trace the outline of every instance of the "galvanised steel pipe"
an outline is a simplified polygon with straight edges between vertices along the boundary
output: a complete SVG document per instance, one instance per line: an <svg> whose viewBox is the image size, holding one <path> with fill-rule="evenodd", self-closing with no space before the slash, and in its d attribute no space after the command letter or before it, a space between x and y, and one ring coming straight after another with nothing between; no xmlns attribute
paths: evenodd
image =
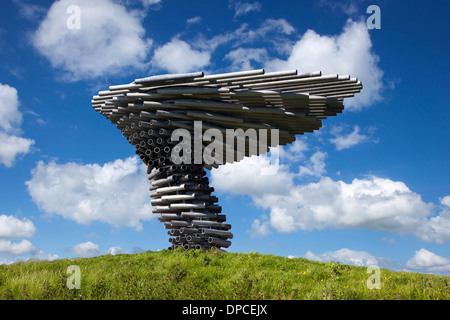
<svg viewBox="0 0 450 320"><path fill-rule="evenodd" d="M209 237L208 239L208 243L210 244L217 245L221 247L229 247L231 244L231 242L226 240L223 240L219 238Z"/></svg>
<svg viewBox="0 0 450 320"><path fill-rule="evenodd" d="M222 230L214 229L202 229L201 232L204 235L210 235L219 236L225 238L233 238L233 234L231 232Z"/></svg>

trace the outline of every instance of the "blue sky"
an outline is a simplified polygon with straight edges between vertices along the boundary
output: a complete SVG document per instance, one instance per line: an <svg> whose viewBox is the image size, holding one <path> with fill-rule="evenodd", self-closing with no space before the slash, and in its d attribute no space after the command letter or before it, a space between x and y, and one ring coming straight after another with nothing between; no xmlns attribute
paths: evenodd
<svg viewBox="0 0 450 320"><path fill-rule="evenodd" d="M167 232L152 214L145 169L134 156L134 150L115 127L90 107L91 96L113 84L129 83L135 79L157 74L202 71L208 74L263 68L269 71L297 69L301 72L321 70L323 74L348 74L361 80L365 88L356 97L344 101L346 108L343 113L325 120L320 131L299 136L295 143L280 149L280 166L277 176L260 176L254 165L246 161L212 170L209 176L234 235L230 252L255 251L325 261L331 260L360 265L373 264L395 270L406 270L450 275L450 180L448 139L450 135L448 101L450 35L447 21L450 1L423 1L232 1L104 0L92 2L81 0L41 1L11 0L0 3L0 264L32 258L49 259L162 249L169 246ZM380 29L368 29L366 23L370 15L366 10L371 4L380 7ZM80 7L80 28L67 28L71 4Z"/></svg>

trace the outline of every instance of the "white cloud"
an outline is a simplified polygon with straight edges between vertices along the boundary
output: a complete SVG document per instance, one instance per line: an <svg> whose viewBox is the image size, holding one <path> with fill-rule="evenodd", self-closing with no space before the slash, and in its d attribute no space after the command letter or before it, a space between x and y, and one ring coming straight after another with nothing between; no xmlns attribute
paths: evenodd
<svg viewBox="0 0 450 320"><path fill-rule="evenodd" d="M346 134L342 133L344 127L340 126L334 127L331 132L335 137L329 140L336 146L336 150L341 150L349 148L361 143L369 140L369 137L366 135L360 134L360 127L357 125L355 125L352 132Z"/></svg>
<svg viewBox="0 0 450 320"><path fill-rule="evenodd" d="M0 239L0 253L4 253L14 255L32 254L37 252L35 247L33 246L31 242L27 240L23 240L17 243L12 243L12 242L8 240Z"/></svg>
<svg viewBox="0 0 450 320"><path fill-rule="evenodd" d="M323 262L331 262L329 261L338 262L344 264L348 264L358 266L369 266L373 265L380 266L386 263L387 259L383 258L376 257L364 251L357 251L351 250L347 248L343 248L336 251L322 253L324 254L317 255L309 251L304 256L306 259Z"/></svg>
<svg viewBox="0 0 450 320"><path fill-rule="evenodd" d="M418 251L416 251L414 257L409 260L406 265L406 270L413 271L442 274L450 275L450 259L438 255L423 248Z"/></svg>
<svg viewBox="0 0 450 320"><path fill-rule="evenodd" d="M262 24L256 31L255 33L261 37L266 37L269 33L272 34L277 33L289 35L294 33L295 32L295 28L288 22L284 18L281 18L277 19L266 19Z"/></svg>
<svg viewBox="0 0 450 320"><path fill-rule="evenodd" d="M265 174L261 174L266 167L269 171L277 165L271 163L269 157L262 156L254 157L247 157L240 161L232 164L223 165L216 169L211 170L211 182L213 187L219 192L228 192L234 194L244 194L259 197L267 193L283 194L289 192L293 185L286 166L278 166L276 175Z"/></svg>
<svg viewBox="0 0 450 320"><path fill-rule="evenodd" d="M317 151L311 156L309 160L306 164L305 166L300 166L299 169L299 175L300 177L305 176L312 176L319 177L323 175L326 171L325 168L325 159L327 155L327 153L319 151Z"/></svg>
<svg viewBox="0 0 450 320"><path fill-rule="evenodd" d="M81 224L87 224L93 221L100 221L116 227L127 226L142 230L141 220L148 220L152 218L150 199L148 192L149 183L146 176L146 169L137 157L131 157L124 160L117 160L103 164L89 164L83 165L75 163L57 164L53 162L46 164L40 161L32 171L32 177L26 184L30 195L39 208L50 215L59 215L65 218L73 220Z"/></svg>
<svg viewBox="0 0 450 320"><path fill-rule="evenodd" d="M16 128L20 126L22 122L22 113L18 110L19 106L18 94L16 89L6 84L0 84L0 129L5 132L12 132L16 130Z"/></svg>
<svg viewBox="0 0 450 320"><path fill-rule="evenodd" d="M180 73L194 71L198 71L210 63L211 54L207 51L199 51L192 48L191 45L184 41L174 38L169 42L160 47L155 50L152 60L152 64L159 69L164 69L170 72L176 73Z"/></svg>
<svg viewBox="0 0 450 320"><path fill-rule="evenodd" d="M432 217L425 221L417 227L416 233L417 237L425 241L431 242L442 243L450 243L450 210L443 209L438 215Z"/></svg>
<svg viewBox="0 0 450 320"><path fill-rule="evenodd" d="M17 6L19 10L19 14L28 20L32 21L36 21L44 16L46 12L46 8L42 6L36 4L30 3L26 3L25 1L21 0L13 0L13 3Z"/></svg>
<svg viewBox="0 0 450 320"><path fill-rule="evenodd" d="M114 246L116 247L110 247L106 252L106 254L114 255L119 254L126 253L118 246Z"/></svg>
<svg viewBox="0 0 450 320"><path fill-rule="evenodd" d="M290 50L290 42L286 37L294 33L295 28L284 19L280 18L280 19L265 19L258 28L254 29L250 28L248 24L244 23L240 25L240 27L234 30L221 33L209 39L206 38L200 33L197 40L193 42L194 47L198 48L211 53L221 45L228 44L233 48L240 48L247 49L250 53L252 48L250 48L243 46L259 41L265 42L264 49L269 51L269 49L284 54Z"/></svg>
<svg viewBox="0 0 450 320"><path fill-rule="evenodd" d="M0 215L0 238L29 238L36 232L36 228L32 222L26 218L20 219L14 216L8 215Z"/></svg>
<svg viewBox="0 0 450 320"><path fill-rule="evenodd" d="M251 3L238 1L239 2L230 2L230 6L234 9L235 13L234 18L239 17L237 16L245 15L252 11L260 11L262 7L260 3L256 1Z"/></svg>
<svg viewBox="0 0 450 320"><path fill-rule="evenodd" d="M414 233L414 228L420 225L420 219L430 215L432 206L423 202L418 194L414 193L402 182L396 182L389 179L374 177L363 179L354 179L350 184L342 181L334 181L328 177L323 177L319 182L295 186L289 193L282 195L271 195L255 200L260 205L271 210L270 218L272 227L281 232L290 232L298 230L306 230L330 228L363 228L371 230L378 230Z"/></svg>
<svg viewBox="0 0 450 320"><path fill-rule="evenodd" d="M341 12L345 14L350 16L355 14L360 13L357 3L362 1L356 1L350 0L345 1L323 0L319 0L318 3L321 6L330 8L332 11L337 12Z"/></svg>
<svg viewBox="0 0 450 320"><path fill-rule="evenodd" d="M380 100L381 99L380 92L382 88L382 80L383 72L378 66L379 57L372 51L372 45L370 37L365 21L356 22L349 20L341 34L333 36L320 35L313 30L306 31L298 41L291 47L291 51L288 60L274 59L266 63L266 69L273 70L298 69L305 72L316 70L320 70L325 74L348 74L353 77L356 77L363 82L364 89L353 98L345 102L346 107L351 110L358 110Z"/></svg>
<svg viewBox="0 0 450 320"><path fill-rule="evenodd" d="M100 249L98 245L90 241L86 242L77 244L72 247L68 248L67 251L76 255L77 256L85 258L92 257L96 256L100 254Z"/></svg>
<svg viewBox="0 0 450 320"><path fill-rule="evenodd" d="M256 219L252 222L251 229L247 231L250 233L251 237L262 237L266 236L271 233L270 230L270 223L266 215L262 215L260 219Z"/></svg>
<svg viewBox="0 0 450 320"><path fill-rule="evenodd" d="M59 255L55 254L46 253L41 250L37 249L35 253L33 255L33 259L49 261L60 259Z"/></svg>
<svg viewBox="0 0 450 320"><path fill-rule="evenodd" d="M36 142L32 139L30 139L7 134L0 131L0 162L7 167L11 167L15 164L16 158L20 155L24 155L30 152L31 146Z"/></svg>
<svg viewBox="0 0 450 320"><path fill-rule="evenodd" d="M446 196L441 199L440 198L440 203L445 206L450 208L450 195Z"/></svg>
<svg viewBox="0 0 450 320"><path fill-rule="evenodd" d="M5 264L11 264L19 261L28 260L23 256L28 256L28 259L52 261L61 258L56 254L52 254L46 253L39 249L34 246L31 242L27 240L23 240L17 243L13 243L8 240L0 240L0 265Z"/></svg>
<svg viewBox="0 0 450 320"><path fill-rule="evenodd" d="M10 238L14 239L23 238L29 238L33 236L36 231L36 228L32 222L26 218L20 219L14 216L8 215L0 215L0 264L10 264L18 261L23 260L23 255L31 255L32 259L47 260L54 260L59 258L59 256L55 254L48 254L37 248L29 241L23 239L19 242L12 242L9 240L1 238Z"/></svg>
<svg viewBox="0 0 450 320"><path fill-rule="evenodd" d="M299 178L299 174L290 172L287 166L283 165L279 166L278 174L274 176L260 174L260 168L257 163L252 164L244 160L237 163L225 165L211 171L211 178L212 184L217 191L246 195L251 198L254 204L265 210L270 210L268 220L262 218L254 220L252 230L260 236L266 234L270 231L269 227L279 232L295 232L301 230L344 229L363 229L383 231L388 233L411 234L422 240L431 242L442 243L450 242L450 211L445 209L438 213L434 212L435 204L423 202L420 195L414 192L403 182L374 176L353 179L350 183L342 181L337 181L325 176L321 176L319 181L297 185L293 180ZM320 156L316 162L310 160L310 172L320 176L324 169L320 165L325 164ZM320 164L314 168L314 163Z"/></svg>
<svg viewBox="0 0 450 320"><path fill-rule="evenodd" d="M309 150L309 146L308 145L306 136L302 136L300 137L296 137L296 140L292 143L284 147L280 148L280 155L282 159L286 159L290 162L296 162L300 160L304 160L306 156L305 155L304 153Z"/></svg>
<svg viewBox="0 0 450 320"><path fill-rule="evenodd" d="M234 50L229 53L224 57L232 62L231 69L234 70L251 70L257 67L253 67L251 61L253 61L257 63L261 63L267 60L267 50L264 48L244 48L240 47L240 48Z"/></svg>
<svg viewBox="0 0 450 320"><path fill-rule="evenodd" d="M202 19L203 18L199 16L195 16L195 17L190 18L186 20L186 24L188 25L197 24L195 23L200 23Z"/></svg>
<svg viewBox="0 0 450 320"><path fill-rule="evenodd" d="M53 3L46 16L32 37L32 42L36 49L50 61L53 67L62 69L65 73L62 78L70 81L119 73L124 70L131 68L142 68L145 64L148 51L152 43L151 39L145 38L145 30L141 24L142 14L136 11L128 11L124 6L111 0L100 0L96 1L84 0L61 0ZM77 5L80 9L80 29L75 29L68 28L67 21L72 16L66 12L71 5Z"/></svg>
<svg viewBox="0 0 450 320"><path fill-rule="evenodd" d="M440 199L441 206L438 214L432 217L425 223L424 223L418 227L417 234L419 238L425 241L431 242L442 243L450 243L450 196L446 196Z"/></svg>
<svg viewBox="0 0 450 320"><path fill-rule="evenodd" d="M19 110L19 101L17 91L15 88L0 83L0 159L0 163L8 167L12 167L19 155L24 155L30 152L31 147L36 142L31 139L20 137L21 132L22 114Z"/></svg>
<svg viewBox="0 0 450 320"><path fill-rule="evenodd" d="M141 0L142 3L144 7L147 7L156 5L161 3L161 0Z"/></svg>

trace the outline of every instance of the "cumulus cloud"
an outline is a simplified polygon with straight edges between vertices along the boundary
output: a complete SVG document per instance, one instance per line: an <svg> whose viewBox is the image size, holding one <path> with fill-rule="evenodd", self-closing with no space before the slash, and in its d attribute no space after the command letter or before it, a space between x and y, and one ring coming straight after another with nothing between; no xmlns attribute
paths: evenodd
<svg viewBox="0 0 450 320"><path fill-rule="evenodd" d="M27 138L20 137L22 131L20 127L22 123L22 114L19 110L19 101L17 91L16 89L8 85L0 83L0 159L0 163L7 167L12 167L19 156L24 155L30 152L32 146L35 142L34 140Z"/></svg>
<svg viewBox="0 0 450 320"><path fill-rule="evenodd" d="M351 250L347 248L343 248L337 251L327 252L317 255L308 250L304 257L307 259L316 261L325 262L331 262L329 261L338 262L344 264L348 264L358 266L368 266L375 265L380 267L386 263L387 259L374 256L364 251L359 251Z"/></svg>
<svg viewBox="0 0 450 320"><path fill-rule="evenodd" d="M423 248L417 251L416 250L414 257L409 260L406 265L406 270L420 272L441 274L450 275L450 259L440 256Z"/></svg>
<svg viewBox="0 0 450 320"><path fill-rule="evenodd" d="M266 69L273 70L298 69L305 72L316 70L320 70L325 74L348 74L361 80L364 86L363 90L353 98L345 103L346 107L351 110L359 110L381 99L381 95L383 71L378 66L379 57L373 52L370 36L365 21L361 21L357 22L349 20L345 26L341 34L331 36L321 35L313 30L306 31L296 43L291 47L289 56L286 60L278 59L274 59L266 63Z"/></svg>
<svg viewBox="0 0 450 320"><path fill-rule="evenodd" d="M34 259L43 260L54 260L59 258L59 256L55 254L48 254L36 247L28 240L23 239L18 242L13 242L5 238L15 239L32 237L36 231L36 227L34 225L29 219L25 218L20 219L11 215L0 215L0 264L10 264L23 259L24 254L30 256Z"/></svg>
<svg viewBox="0 0 450 320"><path fill-rule="evenodd" d="M29 238L36 232L36 228L32 222L26 218L20 219L14 216L10 215L0 215L0 238L15 238L13 239L21 238Z"/></svg>
<svg viewBox="0 0 450 320"><path fill-rule="evenodd" d="M312 176L319 177L323 175L326 171L325 168L325 159L327 155L327 153L319 151L317 151L310 157L309 161L306 162L306 164L299 167L299 176Z"/></svg>
<svg viewBox="0 0 450 320"><path fill-rule="evenodd" d="M447 196L446 196L441 199L440 198L440 203L445 206L449 208L450 208L450 195L449 195Z"/></svg>
<svg viewBox="0 0 450 320"><path fill-rule="evenodd" d="M19 109L19 105L18 94L16 89L6 84L0 84L0 129L5 132L11 132L16 131L22 122L22 115Z"/></svg>
<svg viewBox="0 0 450 320"><path fill-rule="evenodd" d="M207 51L201 51L193 49L190 44L180 39L174 38L169 42L160 47L155 50L152 60L153 65L158 68L167 70L174 73L181 73L185 72L196 71L206 66L210 63L211 54Z"/></svg>
<svg viewBox="0 0 450 320"><path fill-rule="evenodd" d="M92 257L96 256L100 254L100 249L98 245L90 241L86 242L85 242L77 244L72 247L66 249L66 252L67 251L76 255L77 256L84 258Z"/></svg>
<svg viewBox="0 0 450 320"><path fill-rule="evenodd" d="M266 215L262 215L260 219L256 219L252 222L251 229L247 231L250 232L251 237L262 237L266 236L271 233L270 230L270 223Z"/></svg>
<svg viewBox="0 0 450 320"><path fill-rule="evenodd" d="M33 256L33 259L38 260L42 260L51 261L55 260L60 259L59 255L56 254L46 253L44 251L37 249Z"/></svg>
<svg viewBox="0 0 450 320"><path fill-rule="evenodd" d="M257 157L247 157L240 161L232 164L227 164L211 171L211 182L214 188L219 192L227 192L235 194L244 194L259 197L269 192L282 194L288 192L293 186L288 170L284 165L279 165L270 161L270 157L261 156ZM274 175L268 174L262 174L266 168L268 172L273 171L278 173Z"/></svg>
<svg viewBox="0 0 450 320"><path fill-rule="evenodd" d="M420 219L430 215L432 207L430 204L424 203L419 195L413 192L402 182L372 176L364 179L355 179L350 183L335 181L328 177L321 178L319 182L296 186L286 195L272 195L256 200L261 205L271 209L271 223L274 228L282 232L330 228L363 228L371 230L378 230L404 232L414 232L414 228L420 224Z"/></svg>
<svg viewBox="0 0 450 320"><path fill-rule="evenodd" d="M113 246L115 247L110 247L106 252L106 254L114 255L119 254L125 253L123 249L122 251L122 248L118 246Z"/></svg>
<svg viewBox="0 0 450 320"><path fill-rule="evenodd" d="M37 252L35 247L34 247L30 241L26 240L21 240L20 242L16 243L12 243L11 241L7 240L0 239L0 253L4 253L14 255L32 254Z"/></svg>
<svg viewBox="0 0 450 320"><path fill-rule="evenodd" d="M360 133L360 127L357 125L355 125L352 132L348 133L343 133L343 126L336 126L332 129L331 133L335 137L329 140L334 144L335 144L336 150L341 150L349 148L364 142L369 141L369 136Z"/></svg>
<svg viewBox="0 0 450 320"><path fill-rule="evenodd" d="M72 162L64 164L58 164L54 162L45 163L41 160L32 171L32 179L26 182L29 194L40 209L50 215L59 215L65 218L73 220L81 224L87 224L93 221L100 221L116 227L124 226L135 227L138 231L142 229L142 220L148 220L152 217L150 201L148 190L149 185L146 175L146 167L142 165L137 157L131 157L124 160L117 160L103 164L88 164L84 165Z"/></svg>
<svg viewBox="0 0 450 320"><path fill-rule="evenodd" d="M7 167L12 167L18 157L25 155L30 152L30 148L35 142L33 139L25 138L7 134L0 131L0 163L4 164Z"/></svg>
<svg viewBox="0 0 450 320"><path fill-rule="evenodd" d="M77 80L115 74L130 68L141 68L145 65L147 54L152 43L151 39L145 38L145 30L141 24L142 14L136 11L129 11L121 4L111 0L100 0L96 1L82 0L61 0L53 3L44 19L32 37L32 43L39 52L49 60L53 67L58 68L66 72L64 76L64 80ZM72 12L67 9L72 5L78 6L80 10L79 28L68 28L68 19L72 19Z"/></svg>
<svg viewBox="0 0 450 320"><path fill-rule="evenodd" d="M309 146L307 142L307 138L306 136L302 136L300 137L296 137L296 140L292 143L284 147L280 148L280 155L282 159L286 159L290 161L290 162L294 162L305 159L305 152L309 150Z"/></svg>
<svg viewBox="0 0 450 320"><path fill-rule="evenodd" d="M30 258L36 260L49 260L47 261L55 260L61 258L56 254L46 253L33 245L29 240L22 240L18 242L13 242L9 240L4 239L0 239L0 264L10 264L18 261L22 261Z"/></svg>
<svg viewBox="0 0 450 320"><path fill-rule="evenodd" d="M403 182L375 176L354 179L350 182L337 181L325 176L321 176L323 160L311 161L312 156L305 168L318 173L318 182L296 183L295 180L302 177L298 173L292 172L284 165L279 165L278 174L274 176L266 176L259 174L258 164L251 164L244 160L237 163L225 165L211 171L212 184L218 192L227 192L233 194L241 194L249 196L255 205L270 212L268 219L260 218L253 221L250 232L262 236L268 233L273 229L281 233L295 232L301 230L343 229L362 229L383 231L388 233L411 234L422 240L439 243L450 242L450 214L447 208L435 214L435 205L423 201L420 195L414 192ZM314 163L322 164L314 169Z"/></svg>
<svg viewBox="0 0 450 320"><path fill-rule="evenodd" d="M442 209L437 215L433 216L425 223L423 223L417 227L417 231L416 233L419 238L425 241L432 242L440 243L441 244L450 242L450 210L446 209Z"/></svg>

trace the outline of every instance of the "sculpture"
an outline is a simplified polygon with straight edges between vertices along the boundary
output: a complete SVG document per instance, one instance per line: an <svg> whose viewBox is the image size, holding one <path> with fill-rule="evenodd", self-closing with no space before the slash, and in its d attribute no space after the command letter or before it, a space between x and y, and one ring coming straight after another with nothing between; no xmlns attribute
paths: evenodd
<svg viewBox="0 0 450 320"><path fill-rule="evenodd" d="M207 75L202 72L153 76L136 80L129 84L109 86L109 90L101 91L92 100L93 108L111 121L136 149L136 153L147 167L148 178L151 182L150 193L153 212L169 231L170 250L182 245L186 249L228 248L233 235L215 196L211 195L214 190L210 185L205 171L226 163L231 163L253 155L257 156L268 152L269 148L294 142L297 134L319 130L322 119L343 112L343 98L351 97L362 89L361 82L349 76L323 75L319 72L298 74L297 70L267 73L262 69L249 71ZM205 137L212 141L210 145L205 143Z"/></svg>

